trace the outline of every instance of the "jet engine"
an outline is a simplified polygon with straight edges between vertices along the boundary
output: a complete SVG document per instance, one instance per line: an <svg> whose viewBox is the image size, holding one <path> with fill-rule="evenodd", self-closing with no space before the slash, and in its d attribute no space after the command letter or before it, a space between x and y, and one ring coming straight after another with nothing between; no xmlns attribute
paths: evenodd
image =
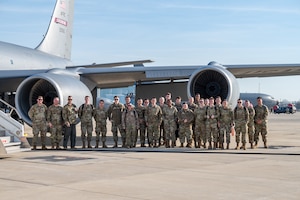
<svg viewBox="0 0 300 200"><path fill-rule="evenodd" d="M228 71L225 67L215 62L211 62L206 67L202 67L197 70L190 76L189 81L187 86L188 96L193 96L197 93L201 94L201 98L207 98L221 96L222 100L226 98L231 106L235 106L236 102L239 97L239 87L236 79L233 74Z"/></svg>
<svg viewBox="0 0 300 200"><path fill-rule="evenodd" d="M28 116L28 112L31 106L37 103L38 96L43 96L44 100L43 103L48 106L52 104L54 97L59 97L61 106L65 105L67 102L68 96L73 96L73 102L78 108L84 101L84 97L87 96L93 97L91 93L87 86L74 76L67 75L63 75L51 73L43 73L41 74L37 74L27 78L21 83L17 89L15 100L16 107L19 112L20 116L28 125L33 124L31 120ZM90 98L92 104L92 98Z"/></svg>

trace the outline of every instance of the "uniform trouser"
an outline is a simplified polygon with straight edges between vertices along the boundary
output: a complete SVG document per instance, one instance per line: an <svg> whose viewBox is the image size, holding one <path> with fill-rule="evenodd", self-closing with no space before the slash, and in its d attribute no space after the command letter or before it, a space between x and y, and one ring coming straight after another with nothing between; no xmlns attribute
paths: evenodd
<svg viewBox="0 0 300 200"><path fill-rule="evenodd" d="M140 137L140 142L141 144L145 144L145 133L146 129L145 128L145 124L144 123L140 123L139 126L140 127L138 132L137 130L136 138L135 139L135 143L137 143L138 133L139 131Z"/></svg>
<svg viewBox="0 0 300 200"><path fill-rule="evenodd" d="M113 136L114 142L118 142L118 129L120 133L121 134L122 142L125 142L126 141L126 137L125 130L123 129L121 124L118 124L112 123L112 127L111 130L113 134Z"/></svg>
<svg viewBox="0 0 300 200"><path fill-rule="evenodd" d="M81 138L83 142L84 142L86 138L86 134L87 136L87 141L89 141L90 142L92 138L93 125L91 120L90 122L81 122Z"/></svg>
<svg viewBox="0 0 300 200"><path fill-rule="evenodd" d="M196 122L195 127L195 131L194 131L195 133L196 141L201 141L205 144L207 142L206 135L206 128L204 120L203 122Z"/></svg>
<svg viewBox="0 0 300 200"><path fill-rule="evenodd" d="M147 128L148 137L150 145L151 144L153 144L153 141L158 141L159 137L159 125L157 124L149 124Z"/></svg>
<svg viewBox="0 0 300 200"><path fill-rule="evenodd" d="M37 123L33 123L32 127L33 131L33 140L32 144L37 146L38 136L40 132L41 138L41 143L44 147L46 140L47 127L46 122L39 122Z"/></svg>
<svg viewBox="0 0 300 200"><path fill-rule="evenodd" d="M159 135L159 143L162 139L164 142L166 138L165 137L165 133L164 122L163 120L160 126Z"/></svg>
<svg viewBox="0 0 300 200"><path fill-rule="evenodd" d="M76 144L76 126L75 124L71 124L70 127L65 127L65 131L63 145L66 149L67 145L69 139L70 137L71 144L71 148L74 148Z"/></svg>
<svg viewBox="0 0 300 200"><path fill-rule="evenodd" d="M239 143L241 140L243 144L246 143L246 123L236 123L235 125L236 139L236 143ZM240 136L241 132L242 134L241 139Z"/></svg>
<svg viewBox="0 0 300 200"><path fill-rule="evenodd" d="M230 142L231 126L230 124L222 124L220 127L220 132L219 141L220 143L224 143L224 134L226 138L226 143L229 144Z"/></svg>
<svg viewBox="0 0 300 200"><path fill-rule="evenodd" d="M255 124L255 133L254 138L255 142L258 142L259 140L259 133L261 133L263 142L267 142L267 125L264 121L262 124Z"/></svg>
<svg viewBox="0 0 300 200"><path fill-rule="evenodd" d="M248 129L248 133L249 143L253 143L254 141L254 123L248 123L247 125Z"/></svg>
<svg viewBox="0 0 300 200"><path fill-rule="evenodd" d="M177 127L176 128L176 124L173 120L173 122L169 121L165 121L164 124L165 135L165 139L169 141L170 140L172 140L174 143L176 140L175 131Z"/></svg>
<svg viewBox="0 0 300 200"><path fill-rule="evenodd" d="M102 142L106 142L107 127L106 124L102 125L98 124L96 124L95 133L96 131L96 142L99 142L100 140L100 134L102 138L101 137Z"/></svg>
<svg viewBox="0 0 300 200"><path fill-rule="evenodd" d="M51 135L51 139L52 145L57 144L59 144L62 138L62 125L53 125L52 123L52 127L50 129Z"/></svg>
<svg viewBox="0 0 300 200"><path fill-rule="evenodd" d="M217 142L218 140L218 132L217 121L212 119L208 119L206 122L206 137L209 143L210 142Z"/></svg>
<svg viewBox="0 0 300 200"><path fill-rule="evenodd" d="M128 127L128 129L127 127L125 131L126 133L126 145L127 147L131 147L133 146L137 131L138 130L134 127Z"/></svg>
<svg viewBox="0 0 300 200"><path fill-rule="evenodd" d="M186 126L188 125L179 125L179 135L180 143L184 143L185 141L185 137L187 142L189 144L193 143L192 142L191 135L191 129L190 125Z"/></svg>

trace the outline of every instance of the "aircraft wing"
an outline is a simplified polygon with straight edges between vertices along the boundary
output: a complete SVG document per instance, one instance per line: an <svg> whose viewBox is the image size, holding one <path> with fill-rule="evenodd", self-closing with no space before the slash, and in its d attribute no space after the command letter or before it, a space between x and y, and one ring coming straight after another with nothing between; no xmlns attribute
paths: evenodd
<svg viewBox="0 0 300 200"><path fill-rule="evenodd" d="M237 78L241 78L260 77L266 77L279 76L300 75L300 64L260 64L262 65L256 64L252 64L254 65L224 65L227 69L229 71Z"/></svg>
<svg viewBox="0 0 300 200"><path fill-rule="evenodd" d="M214 64L216 64L226 69L230 72L237 78L264 77L281 76L296 75L300 75L300 64L269 64L237 65L222 65L216 63L213 64L193 66L166 66L144 67L143 65L139 66L131 67L114 67L94 68L86 67L82 66L78 71L82 78L88 79L97 84L97 86L104 88L107 87L121 87L125 85L131 85L138 81L155 81L184 79L188 79L197 69L206 68L213 67Z"/></svg>
<svg viewBox="0 0 300 200"><path fill-rule="evenodd" d="M4 79L19 78L26 78L30 76L35 74L47 72L49 70L47 69L41 69L37 70L1 70L0 77L0 79Z"/></svg>

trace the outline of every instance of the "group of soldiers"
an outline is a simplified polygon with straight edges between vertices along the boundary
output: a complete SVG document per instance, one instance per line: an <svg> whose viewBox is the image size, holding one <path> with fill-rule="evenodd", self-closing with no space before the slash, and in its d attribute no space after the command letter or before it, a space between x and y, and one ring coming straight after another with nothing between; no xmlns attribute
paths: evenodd
<svg viewBox="0 0 300 200"><path fill-rule="evenodd" d="M229 149L230 137L235 133L236 149L242 149L246 150L246 136L248 133L248 139L251 148L255 148L259 142L259 134L261 134L264 145L267 149L267 124L268 108L263 104L261 96L257 98L257 104L254 108L251 103L247 99L243 105L243 100L239 99L235 108L233 109L229 106L226 98L222 101L220 97L205 99L201 98L199 94L189 98L188 102L182 102L181 97L177 96L175 102L172 102L171 93L167 93L164 97L160 97L158 103L156 96L150 99L144 99L138 98L135 107L131 102L130 96L125 96L125 104L121 104L118 96L114 96L114 101L106 110L104 104L104 100L100 100L96 108L90 103L89 96L85 96L85 103L78 108L72 102L72 97L68 96L68 102L64 107L60 106L58 97L54 98L53 104L47 108L43 103L43 97L39 96L36 104L31 107L28 114L32 121L33 135L32 149L36 149L38 134L41 134L42 149L47 149L45 143L47 129L50 128L52 149L61 149L59 144L62 139L62 132L64 133L63 148L67 149L68 141L70 137L71 145L71 149L75 148L76 142L76 126L79 122L77 115L81 123L81 130L82 148L92 148L91 144L93 128L93 117L96 123L95 131L96 133L96 143L95 148L99 148L100 136L102 143L102 147L107 148L106 142L107 126L107 119L110 120L114 143L112 147L117 149L118 145L118 133L120 133L123 148L133 148L137 146L139 136L140 147L146 147L146 141L149 147L158 147L163 145L167 148L175 148L178 138L180 143L179 147L185 147L191 148L193 143L195 148L222 149Z"/></svg>

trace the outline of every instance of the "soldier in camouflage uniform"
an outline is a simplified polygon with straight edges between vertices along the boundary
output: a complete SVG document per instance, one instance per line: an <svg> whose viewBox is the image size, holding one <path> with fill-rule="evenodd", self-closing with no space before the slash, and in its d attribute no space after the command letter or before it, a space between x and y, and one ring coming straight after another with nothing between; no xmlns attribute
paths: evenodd
<svg viewBox="0 0 300 200"><path fill-rule="evenodd" d="M195 104L194 101L194 97L189 97L188 104L188 108L194 112L195 108L196 108L199 106ZM193 121L192 124L192 137L194 141L195 147L197 146L197 142L195 134L195 121Z"/></svg>
<svg viewBox="0 0 300 200"><path fill-rule="evenodd" d="M208 149L212 149L212 142L214 142L213 148L215 149L217 148L218 134L218 127L219 113L219 109L216 108L214 104L214 98L212 97L210 97L208 106L206 108L206 128L207 134L206 136L209 143Z"/></svg>
<svg viewBox="0 0 300 200"><path fill-rule="evenodd" d="M43 105L43 98L42 96L38 96L37 103L33 105L30 109L28 113L28 115L32 121L33 135L33 143L32 141L33 146L32 150L36 150L36 148L39 132L41 136L42 149L44 150L47 149L46 146L46 140L47 124L46 119L47 111L47 107L44 103Z"/></svg>
<svg viewBox="0 0 300 200"><path fill-rule="evenodd" d="M137 131L139 128L139 122L138 115L134 108L134 107L130 102L128 105L127 103L127 108L122 114L122 127L125 131L126 135L126 147L128 148L132 148L136 146L135 140L136 140Z"/></svg>
<svg viewBox="0 0 300 200"><path fill-rule="evenodd" d="M93 129L93 125L92 120L94 107L91 103L90 105L90 98L89 96L85 96L85 103L80 106L78 112L78 117L80 118L81 122L81 134L82 144L82 148L85 148L86 146L86 139L87 137L88 147L88 148L92 148L91 143Z"/></svg>
<svg viewBox="0 0 300 200"><path fill-rule="evenodd" d="M255 146L256 148L259 140L259 133L261 133L263 142L264 142L264 148L268 148L267 143L267 124L268 110L267 106L263 105L262 99L263 98L259 97L257 99L257 104L254 108L255 112L254 120L255 124L255 133L254 138L255 142Z"/></svg>
<svg viewBox="0 0 300 200"><path fill-rule="evenodd" d="M125 131L122 127L122 113L125 109L125 106L121 103L119 102L119 98L118 96L114 96L114 103L113 103L109 106L108 113L108 117L112 124L111 130L113 134L114 143L115 143L113 147L114 148L118 147L118 129L120 133L122 141L122 147L125 147L125 143L126 139Z"/></svg>
<svg viewBox="0 0 300 200"><path fill-rule="evenodd" d="M160 147L161 143L163 146L165 142L165 131L164 124L164 120L162 117L162 121L160 126L159 135L159 139L158 144ZM161 96L159 99L159 105L162 111L163 109L163 108L167 106L165 103L166 103L165 100L165 98Z"/></svg>
<svg viewBox="0 0 300 200"><path fill-rule="evenodd" d="M58 97L55 97L53 100L53 104L50 106L49 107L47 113L47 121L50 128L51 137L52 149L54 149L56 145L56 149L60 149L60 147L59 145L62 138L62 128L63 124L62 111L63 109L61 105L60 107L60 101Z"/></svg>
<svg viewBox="0 0 300 200"><path fill-rule="evenodd" d="M184 103L183 103L181 111L178 112L178 116L179 130L179 137L181 145L182 148L186 137L187 143L186 147L192 148L191 147L192 140L191 137L191 127L194 120L194 114L192 110L188 109L188 104Z"/></svg>
<svg viewBox="0 0 300 200"><path fill-rule="evenodd" d="M199 101L198 107L194 109L195 123L195 137L196 141L195 146L196 148L200 148L201 144L205 149L206 147L206 128L205 124L206 116L206 107L204 104L204 100L202 97Z"/></svg>
<svg viewBox="0 0 300 200"><path fill-rule="evenodd" d="M166 148L170 148L170 140L171 142L171 147L174 148L176 140L175 132L176 128L177 114L178 112L175 106L171 105L173 104L171 99L168 99L167 101L167 105L163 107L163 111L162 109L163 115L164 124L165 134L165 138L166 138L165 142L165 146Z"/></svg>
<svg viewBox="0 0 300 200"><path fill-rule="evenodd" d="M240 99L238 99L237 103L238 103L234 110L235 131L236 133L236 143L237 145L235 149L239 149L240 137L241 132L242 134L242 145L240 149L242 149L246 150L246 126L249 120L249 113L247 108L242 105L243 101Z"/></svg>
<svg viewBox="0 0 300 200"><path fill-rule="evenodd" d="M248 109L249 113L249 120L247 124L248 130L248 132L249 142L252 150L254 147L253 145L254 141L254 121L255 111L253 107L253 106L249 100L246 100L245 103L245 107Z"/></svg>
<svg viewBox="0 0 300 200"><path fill-rule="evenodd" d="M146 123L147 127L149 143L149 147L158 147L159 133L159 128L162 121L162 111L160 107L156 104L157 100L155 97L152 97L151 101L151 105L147 108L145 118Z"/></svg>
<svg viewBox="0 0 300 200"><path fill-rule="evenodd" d="M140 139L141 147L145 147L145 131L146 127L145 120L145 112L146 108L143 105L143 100L140 98L138 98L137 103L137 107L136 105L135 109L138 115L139 123L139 127ZM137 143L137 136L135 139L135 143Z"/></svg>
<svg viewBox="0 0 300 200"><path fill-rule="evenodd" d="M177 96L175 100L175 105L174 105L179 113L180 110L181 112L182 106L182 98L179 96ZM175 131L176 141L179 136L179 124L177 120L176 125L176 129ZM175 141L175 145L176 147L176 143Z"/></svg>
<svg viewBox="0 0 300 200"><path fill-rule="evenodd" d="M102 141L102 146L103 148L107 148L106 143L107 126L107 122L108 114L104 107L105 103L103 99L101 99L98 106L93 112L93 116L96 122L95 133L96 131L96 143L95 148L99 148L100 135L101 133Z"/></svg>
<svg viewBox="0 0 300 200"><path fill-rule="evenodd" d="M220 125L220 130L219 145L221 149L224 149L224 132L226 136L226 142L227 144L226 149L229 149L230 139L231 128L233 127L234 123L234 119L233 110L228 106L228 102L225 98L222 103L222 107L220 109L220 121L219 119Z"/></svg>
<svg viewBox="0 0 300 200"><path fill-rule="evenodd" d="M219 114L220 113L220 109L222 106L222 100L220 96L217 96L215 99L215 106L218 110ZM218 121L218 127L217 125L218 129L218 136L217 143L217 147L220 147L220 143L219 145L220 141L220 133L221 135L220 130L220 124Z"/></svg>
<svg viewBox="0 0 300 200"><path fill-rule="evenodd" d="M201 97L199 93L197 93L195 94L194 103L198 106L199 106Z"/></svg>
<svg viewBox="0 0 300 200"><path fill-rule="evenodd" d="M67 149L67 144L70 137L71 145L71 149L75 149L76 141L76 130L77 116L78 110L75 104L72 103L72 96L68 96L68 102L63 108L63 120L65 125L65 129L63 145L64 149Z"/></svg>

